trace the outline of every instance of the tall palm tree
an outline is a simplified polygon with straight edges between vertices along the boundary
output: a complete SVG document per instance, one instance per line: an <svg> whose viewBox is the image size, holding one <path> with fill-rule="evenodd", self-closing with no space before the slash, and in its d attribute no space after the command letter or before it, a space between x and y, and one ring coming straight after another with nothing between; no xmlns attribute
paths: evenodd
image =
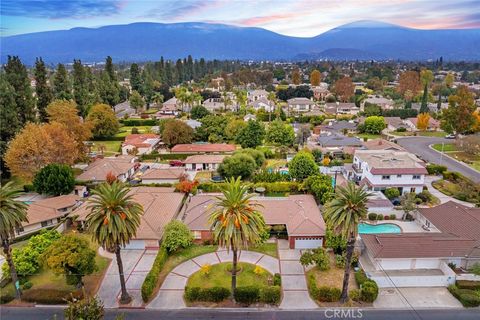
<svg viewBox="0 0 480 320"><path fill-rule="evenodd" d="M348 285L350 273L351 263L355 243L358 233L358 225L361 219L365 218L367 214L367 204L369 193L362 188L356 187L354 183L350 182L346 187L338 187L334 198L326 204L325 208L324 217L327 223L333 228L336 233L341 235L347 240L346 257L345 269L343 283L341 298L341 302L344 303L348 300Z"/></svg>
<svg viewBox="0 0 480 320"><path fill-rule="evenodd" d="M16 291L16 299L21 299L21 291L18 283L18 279L15 267L13 262L10 245L10 241L14 236L15 229L20 227L23 222L28 222L27 215L27 205L24 203L15 199L21 194L21 188L11 181L0 187L0 237L3 249L9 268L12 281Z"/></svg>
<svg viewBox="0 0 480 320"><path fill-rule="evenodd" d="M143 213L143 207L134 201L129 193L129 189L123 182L115 181L110 184L106 183L99 185L96 189L92 191L92 197L88 200L90 212L86 218L87 230L95 241L105 249L112 250L115 252L119 273L121 288L121 294L120 303L124 304L132 301L126 289L123 267L120 251L136 234L137 229L140 223L140 217Z"/></svg>
<svg viewBox="0 0 480 320"><path fill-rule="evenodd" d="M261 231L265 228L263 216L257 209L261 205L251 201L253 194L248 194L248 187L242 184L239 176L237 179L231 178L222 189L223 196L216 197L216 202L212 205L213 210L209 217L209 221L213 232L214 239L220 246L225 247L233 252L232 271L232 279L231 286L233 295L236 287L236 279L238 256L239 249L245 248L259 240Z"/></svg>

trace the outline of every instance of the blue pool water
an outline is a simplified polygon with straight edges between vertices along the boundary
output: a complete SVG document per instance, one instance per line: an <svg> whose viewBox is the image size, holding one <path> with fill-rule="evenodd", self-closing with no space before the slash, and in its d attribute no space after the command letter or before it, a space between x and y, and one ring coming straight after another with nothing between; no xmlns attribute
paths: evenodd
<svg viewBox="0 0 480 320"><path fill-rule="evenodd" d="M361 234L366 234L387 233L401 233L401 228L395 224L388 223L373 225L366 223L361 223L358 228L358 232Z"/></svg>
<svg viewBox="0 0 480 320"><path fill-rule="evenodd" d="M33 203L33 201L22 201L26 204L28 204L28 205Z"/></svg>

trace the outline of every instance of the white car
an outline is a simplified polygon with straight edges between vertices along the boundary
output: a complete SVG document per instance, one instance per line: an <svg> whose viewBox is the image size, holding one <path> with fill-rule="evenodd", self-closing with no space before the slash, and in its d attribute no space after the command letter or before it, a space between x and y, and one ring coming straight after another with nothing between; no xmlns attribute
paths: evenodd
<svg viewBox="0 0 480 320"><path fill-rule="evenodd" d="M455 139L456 138L455 134L449 134L444 137L447 139Z"/></svg>

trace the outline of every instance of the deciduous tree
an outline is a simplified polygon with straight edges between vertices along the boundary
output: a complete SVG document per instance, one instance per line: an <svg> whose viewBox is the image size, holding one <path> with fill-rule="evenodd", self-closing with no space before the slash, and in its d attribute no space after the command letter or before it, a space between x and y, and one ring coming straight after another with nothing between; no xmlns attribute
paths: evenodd
<svg viewBox="0 0 480 320"><path fill-rule="evenodd" d="M242 179L246 179L250 178L257 167L255 160L248 154L240 153L230 157L226 157L220 165L218 171L221 175L227 178L233 177L234 178L241 177Z"/></svg>
<svg viewBox="0 0 480 320"><path fill-rule="evenodd" d="M381 116L371 116L366 118L364 123L365 131L366 133L375 134L379 134L386 126L384 118Z"/></svg>
<svg viewBox="0 0 480 320"><path fill-rule="evenodd" d="M417 129L423 131L427 130L429 125L430 117L431 116L427 113L420 113L417 117Z"/></svg>
<svg viewBox="0 0 480 320"><path fill-rule="evenodd" d="M473 95L468 89L467 87L462 85L457 88L457 92L449 97L449 107L442 112L442 117L441 126L443 130L450 133L454 132L459 133L465 133L472 130L475 120L473 113L476 107Z"/></svg>
<svg viewBox="0 0 480 320"><path fill-rule="evenodd" d="M95 138L100 138L109 137L115 135L118 131L120 126L117 118L114 112L110 106L105 104L95 104L91 109L86 119L89 123L92 129L92 133Z"/></svg>
<svg viewBox="0 0 480 320"><path fill-rule="evenodd" d="M264 139L265 135L265 130L263 126L260 122L249 120L246 127L241 130L238 134L236 138L237 143L241 144L242 148L255 148L261 145Z"/></svg>
<svg viewBox="0 0 480 320"><path fill-rule="evenodd" d="M299 70L298 69L294 69L291 74L292 82L293 84L298 85L301 83L301 75Z"/></svg>
<svg viewBox="0 0 480 320"><path fill-rule="evenodd" d="M192 128L185 123L178 120L170 121L166 123L162 132L162 138L164 143L170 148L178 144L184 144L192 142L194 133Z"/></svg>
<svg viewBox="0 0 480 320"><path fill-rule="evenodd" d="M131 95L129 99L130 106L136 110L137 112L143 108L145 104L145 102L140 93L134 90Z"/></svg>
<svg viewBox="0 0 480 320"><path fill-rule="evenodd" d="M399 83L397 87L397 91L404 96L405 99L410 100L419 92L421 88L420 75L417 71L405 71L400 76Z"/></svg>
<svg viewBox="0 0 480 320"><path fill-rule="evenodd" d="M319 86L321 81L321 75L320 71L315 69L315 70L312 71L310 75L310 84L313 86Z"/></svg>
<svg viewBox="0 0 480 320"><path fill-rule="evenodd" d="M333 92L336 94L340 101L345 102L349 102L350 100L354 95L355 86L352 81L350 77L343 77L335 82L333 89Z"/></svg>
<svg viewBox="0 0 480 320"><path fill-rule="evenodd" d="M298 152L290 162L288 166L289 168L289 173L292 177L298 181L302 181L308 177L319 173L317 165L313 156L310 152L306 151Z"/></svg>
<svg viewBox="0 0 480 320"><path fill-rule="evenodd" d="M274 120L269 126L266 133L266 140L271 143L283 146L292 146L294 142L295 138L295 133L293 127L289 125L284 123L280 120Z"/></svg>

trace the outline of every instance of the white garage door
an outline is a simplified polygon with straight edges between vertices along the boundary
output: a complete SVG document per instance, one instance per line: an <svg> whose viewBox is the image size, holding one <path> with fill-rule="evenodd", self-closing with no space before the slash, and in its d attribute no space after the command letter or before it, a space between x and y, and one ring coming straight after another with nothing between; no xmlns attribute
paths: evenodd
<svg viewBox="0 0 480 320"><path fill-rule="evenodd" d="M133 249L145 249L145 241L143 240L131 240L128 245L126 245L124 249L128 250L128 249L132 250Z"/></svg>
<svg viewBox="0 0 480 320"><path fill-rule="evenodd" d="M323 242L322 238L296 238L295 241L295 249L314 249L322 246Z"/></svg>

